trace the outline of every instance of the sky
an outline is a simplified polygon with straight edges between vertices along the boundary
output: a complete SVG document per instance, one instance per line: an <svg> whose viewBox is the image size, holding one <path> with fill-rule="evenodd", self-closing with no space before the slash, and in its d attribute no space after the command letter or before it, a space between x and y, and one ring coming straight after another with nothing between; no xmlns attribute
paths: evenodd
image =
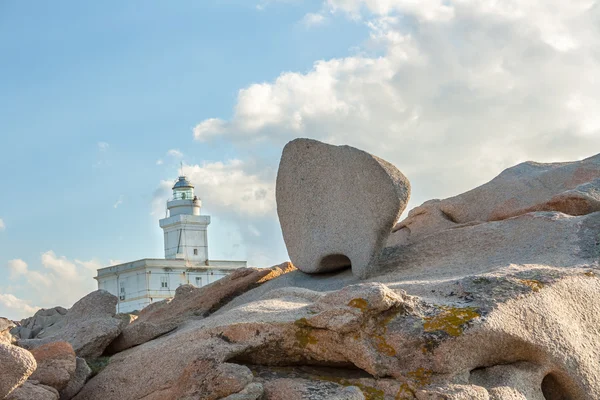
<svg viewBox="0 0 600 400"><path fill-rule="evenodd" d="M164 256L162 233L158 225L181 164L203 202L203 213L212 216L208 239L210 259L248 260L249 265L265 268L288 259L276 214L274 183L282 147L296 137L308 137L334 144L350 144L392 162L410 179L412 188L409 209L429 199L450 197L487 182L506 168L527 160L547 162L583 159L600 151L600 3L592 0L254 0L51 2L7 0L0 2L0 184L0 315L15 319L30 316L40 307L67 306L96 288L95 269L116 263Z"/></svg>

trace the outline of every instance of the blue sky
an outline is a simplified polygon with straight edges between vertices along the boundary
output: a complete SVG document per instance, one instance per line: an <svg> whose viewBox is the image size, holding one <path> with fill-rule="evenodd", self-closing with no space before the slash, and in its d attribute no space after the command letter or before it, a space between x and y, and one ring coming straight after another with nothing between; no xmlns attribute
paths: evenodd
<svg viewBox="0 0 600 400"><path fill-rule="evenodd" d="M600 146L598 60L600 11L588 2L522 1L506 8L491 1L425 1L416 6L408 0L244 1L40 2L0 1L0 134L2 138L0 216L0 314L15 318L31 314L35 307L66 306L94 287L93 271L112 262L162 256L162 234L158 226L171 183L183 161L213 222L209 228L210 258L246 259L253 265L264 266L284 261L287 256L275 214L273 184L282 145L295 137L311 137L333 143L354 145L394 162L411 180L413 187L412 207L430 198L451 196L485 182L507 167L524 160L557 161L578 159L598 153Z"/></svg>

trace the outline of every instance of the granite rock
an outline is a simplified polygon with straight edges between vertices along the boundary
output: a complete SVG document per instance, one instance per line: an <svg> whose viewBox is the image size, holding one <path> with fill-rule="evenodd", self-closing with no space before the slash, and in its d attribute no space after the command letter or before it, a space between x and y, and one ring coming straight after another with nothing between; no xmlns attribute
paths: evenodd
<svg viewBox="0 0 600 400"><path fill-rule="evenodd" d="M24 383L27 379L35 370L37 365L34 356L27 350L8 344L0 343L0 398L4 398L19 386Z"/></svg>
<svg viewBox="0 0 600 400"><path fill-rule="evenodd" d="M60 400L69 400L75 396L83 387L90 376L92 371L84 359L77 357L76 360L76 366L75 371L73 375L65 388L60 391Z"/></svg>
<svg viewBox="0 0 600 400"><path fill-rule="evenodd" d="M52 387L41 384L36 381L26 381L23 385L11 393L5 400L59 400L59 394L57 390Z"/></svg>
<svg viewBox="0 0 600 400"><path fill-rule="evenodd" d="M150 340L175 329L185 321L192 318L200 319L208 315L233 298L270 280L295 269L291 263L284 263L270 268L247 268L237 269L225 277L209 285L199 288L189 285L180 286L177 290L174 298L167 301L152 304L142 310L134 321L125 327L121 333L109 347L108 352L115 353Z"/></svg>
<svg viewBox="0 0 600 400"><path fill-rule="evenodd" d="M52 342L30 350L36 360L37 368L30 377L31 380L35 380L44 385L52 387L60 391L66 387L73 376L76 368L76 357L72 347L68 342Z"/></svg>
<svg viewBox="0 0 600 400"><path fill-rule="evenodd" d="M28 339L18 340L18 345L28 349L32 349L48 343L65 341L71 344L77 356L85 358L99 357L110 343L118 336L121 331L123 324L122 320L116 316L117 297L104 290L97 290L82 298L70 308L61 322L46 329L45 333L42 338Z"/></svg>
<svg viewBox="0 0 600 400"><path fill-rule="evenodd" d="M393 227L407 204L410 193L410 182L397 168L382 159L350 146L335 146L308 139L296 139L285 146L280 163L276 183L277 212L290 259L297 268L307 273L317 273L328 272L351 266L353 273L362 278L369 276L371 265L375 262Z"/></svg>

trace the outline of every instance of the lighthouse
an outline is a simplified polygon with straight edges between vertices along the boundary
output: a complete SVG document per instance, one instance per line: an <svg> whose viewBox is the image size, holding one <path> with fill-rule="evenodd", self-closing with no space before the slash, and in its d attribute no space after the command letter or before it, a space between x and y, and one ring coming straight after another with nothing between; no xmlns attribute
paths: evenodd
<svg viewBox="0 0 600 400"><path fill-rule="evenodd" d="M210 223L210 216L201 216L201 200L194 194L194 187L185 176L180 176L172 188L173 192L172 198L167 201L167 217L158 222L164 233L164 241L165 259L182 259L201 263L208 262L207 228Z"/></svg>
<svg viewBox="0 0 600 400"><path fill-rule="evenodd" d="M187 284L200 287L213 283L237 269L246 267L246 261L210 260L208 250L207 229L211 220L209 215L201 215L201 201L194 192L194 185L184 176L179 176L172 188L172 197L166 201L166 217L158 221L164 235L164 259L145 258L99 269L95 278L98 282L98 288L106 290L118 297L117 312L130 312L141 309L152 303L174 297L177 287Z"/></svg>

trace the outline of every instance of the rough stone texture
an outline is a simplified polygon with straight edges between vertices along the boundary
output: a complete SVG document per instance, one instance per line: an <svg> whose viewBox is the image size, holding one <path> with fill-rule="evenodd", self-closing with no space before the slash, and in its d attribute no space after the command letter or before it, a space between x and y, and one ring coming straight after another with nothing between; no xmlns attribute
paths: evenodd
<svg viewBox="0 0 600 400"><path fill-rule="evenodd" d="M260 399L263 395L264 391L263 385L259 383L253 383L255 382L249 384L241 391L237 393L227 396L221 400L256 400Z"/></svg>
<svg viewBox="0 0 600 400"><path fill-rule="evenodd" d="M299 387L295 394L313 386L317 396L325 383L357 388L366 399L531 399L562 399L579 400L600 399L600 211L574 215L559 211L531 211L494 221L477 216L474 210L495 209L477 202L495 199L492 194L468 205L476 218L467 223L452 223L449 229L432 229L425 235L414 235L412 239L384 249L372 267L374 275L364 281L348 270L326 274L307 274L294 270L240 295L203 320L189 319L173 332L112 356L110 364L86 384L75 400L104 400L109 397L125 400L157 400L176 398L187 376L197 376L192 387L221 365L241 364L254 372L252 381L237 382L238 395L252 383L262 384L266 398L273 388ZM540 204L572 189L595 194L599 183L590 162L598 156L570 166L576 181L563 180L562 187L557 175L543 186L532 182L514 187ZM198 368L185 369L201 359L209 366ZM501 199L507 187L498 187L497 197ZM527 193L526 185L543 195ZM528 204L519 204L514 210L528 209Z"/></svg>
<svg viewBox="0 0 600 400"><path fill-rule="evenodd" d="M76 360L76 367L75 372L68 384L65 388L60 391L60 400L69 400L75 396L83 387L90 376L92 371L84 359L77 357Z"/></svg>
<svg viewBox="0 0 600 400"><path fill-rule="evenodd" d="M117 297L104 290L98 290L89 294L74 304L68 311L62 321L47 328L42 338L30 339L22 339L17 342L19 346L30 349L49 343L63 341L70 343L78 357L91 358L100 356L106 348L121 332L123 320L115 316L116 312Z"/></svg>
<svg viewBox="0 0 600 400"><path fill-rule="evenodd" d="M460 195L442 200L430 200L410 211L408 217L394 227L395 233L389 238L389 243L397 245L415 242L434 232L456 227L466 224L474 224L505 219L535 211L557 211L570 215L578 216L600 211L600 154L581 161L547 164L532 162L526 162L507 169L488 183Z"/></svg>
<svg viewBox="0 0 600 400"><path fill-rule="evenodd" d="M15 324L11 321L5 318L0 317L0 344L12 344L13 342L13 337L11 333L11 329L15 328Z"/></svg>
<svg viewBox="0 0 600 400"><path fill-rule="evenodd" d="M451 384L441 387L429 388L422 390L418 390L414 393L417 400L488 400L490 399L488 391L484 388L473 385L462 385Z"/></svg>
<svg viewBox="0 0 600 400"><path fill-rule="evenodd" d="M229 395L243 391L253 380L253 376L251 372L247 367L235 364L225 363L219 363L209 360L196 360L186 367L176 385L176 389L171 396L164 399L181 400L218 400Z"/></svg>
<svg viewBox="0 0 600 400"><path fill-rule="evenodd" d="M375 262L395 223L406 206L410 193L410 183L400 171L386 161L350 146L334 146L308 139L296 139L285 146L279 167L276 186L277 210L286 246L291 260L297 268L308 273L330 272L351 265L353 273L363 278L369 275L370 266Z"/></svg>
<svg viewBox="0 0 600 400"><path fill-rule="evenodd" d="M36 361L32 354L27 350L8 344L0 343L0 398L4 398L21 384L26 381L36 368Z"/></svg>
<svg viewBox="0 0 600 400"><path fill-rule="evenodd" d="M44 385L50 386L60 391L66 387L75 373L76 365L76 357L72 347L68 342L52 342L30 350L36 360L37 368L29 379L35 380Z"/></svg>
<svg viewBox="0 0 600 400"><path fill-rule="evenodd" d="M41 384L36 381L26 381L23 385L11 393L5 400L58 400L59 396L58 391L52 387Z"/></svg>
<svg viewBox="0 0 600 400"><path fill-rule="evenodd" d="M174 298L168 301L153 304L143 309L136 320L125 327L122 332L111 345L108 350L111 353L115 353L150 340L175 329L185 321L192 318L198 319L203 318L233 298L274 278L294 270L294 266L290 262L267 268L244 268L236 270L225 277L209 285L199 288L189 285L180 286L177 290Z"/></svg>
<svg viewBox="0 0 600 400"><path fill-rule="evenodd" d="M314 381L299 379L281 379L272 381L264 385L265 397L268 400L365 400L365 397L358 387L352 386L347 387L331 382Z"/></svg>
<svg viewBox="0 0 600 400"><path fill-rule="evenodd" d="M65 308L59 306L54 308L38 310L33 316L20 321L19 325L12 330L13 335L20 339L24 339L43 338L47 329L52 327L57 324L61 324L67 312Z"/></svg>

